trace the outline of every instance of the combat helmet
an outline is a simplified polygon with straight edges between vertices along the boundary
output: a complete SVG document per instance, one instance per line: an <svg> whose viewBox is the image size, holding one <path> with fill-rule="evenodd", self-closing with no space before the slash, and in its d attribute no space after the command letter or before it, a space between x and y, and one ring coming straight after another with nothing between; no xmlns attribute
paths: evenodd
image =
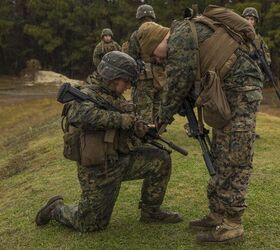
<svg viewBox="0 0 280 250"><path fill-rule="evenodd" d="M103 38L103 36L107 35L111 35L109 36L113 37L113 33L111 29L107 28L106 28L102 30L101 34L101 38Z"/></svg>
<svg viewBox="0 0 280 250"><path fill-rule="evenodd" d="M252 7L249 7L245 8L242 14L243 17L250 16L251 16L255 17L258 22L259 20L259 15L257 10L255 10L257 9Z"/></svg>
<svg viewBox="0 0 280 250"><path fill-rule="evenodd" d="M137 65L135 61L132 57L125 53L118 51L111 51L104 55L100 63L97 68L97 71L102 78L106 81L111 81L119 78L130 81L133 85L134 85L138 78L138 74L139 74Z"/></svg>
<svg viewBox="0 0 280 250"><path fill-rule="evenodd" d="M137 9L136 15L136 19L141 19L145 17L150 17L154 19L156 19L155 13L153 7L151 5L143 4L144 5L140 5Z"/></svg>

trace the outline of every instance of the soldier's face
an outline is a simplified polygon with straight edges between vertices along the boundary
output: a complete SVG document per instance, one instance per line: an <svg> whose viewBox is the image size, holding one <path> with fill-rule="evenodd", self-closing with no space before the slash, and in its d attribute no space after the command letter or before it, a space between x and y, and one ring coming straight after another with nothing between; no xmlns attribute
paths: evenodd
<svg viewBox="0 0 280 250"><path fill-rule="evenodd" d="M103 40L106 42L111 42L112 41L112 37L109 35L105 35L104 37L103 35Z"/></svg>
<svg viewBox="0 0 280 250"><path fill-rule="evenodd" d="M256 23L256 18L252 16L246 16L245 18L249 23L252 27L255 27Z"/></svg>
<svg viewBox="0 0 280 250"><path fill-rule="evenodd" d="M153 57L155 58L158 63L159 61L159 63L163 61L167 56L168 44L167 46L168 39L170 35L170 33L168 32L164 39L161 42L156 48L153 53Z"/></svg>
<svg viewBox="0 0 280 250"><path fill-rule="evenodd" d="M123 79L116 79L115 82L116 86L115 91L117 95L122 95L126 90L131 88L131 82L127 80Z"/></svg>

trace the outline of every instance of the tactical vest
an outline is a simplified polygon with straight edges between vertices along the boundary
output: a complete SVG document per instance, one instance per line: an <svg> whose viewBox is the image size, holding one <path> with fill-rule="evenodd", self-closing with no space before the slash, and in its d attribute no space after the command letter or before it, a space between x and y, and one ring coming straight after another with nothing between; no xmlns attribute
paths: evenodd
<svg viewBox="0 0 280 250"><path fill-rule="evenodd" d="M139 59L143 60L144 64L145 64L144 69L140 72L139 79L140 80L153 80L153 85L156 90L161 91L166 84L166 75L164 67L162 64L157 64L152 61L150 56L148 56L142 53L141 48L139 42L139 46L141 58ZM138 41L137 30L136 33L137 41Z"/></svg>
<svg viewBox="0 0 280 250"><path fill-rule="evenodd" d="M105 166L105 171L106 173L107 160L118 160L118 153L127 154L133 147L130 142L130 134L126 131L125 133L119 129L93 130L86 130L80 129L75 127L70 124L68 118L69 112L73 103L70 102L64 105L62 113L62 117L61 126L64 133L63 140L64 138L64 147L63 154L66 158L77 162L83 166L88 167L88 166L99 165L101 164Z"/></svg>
<svg viewBox="0 0 280 250"><path fill-rule="evenodd" d="M211 5L207 7L202 16L195 18L189 22L192 32L199 48L197 54L199 59L197 76L196 78L195 91L197 96L196 103L200 122L201 124L203 119L208 125L214 128L222 128L227 125L232 117L230 107L223 89L223 80L226 75L231 69L237 59L235 52L238 49L247 50L248 48L246 44L248 40L253 40L255 34L253 29L244 18L231 11L221 7ZM204 40L201 44L198 44L197 31L196 33L195 23L201 23L213 30L213 34L208 38Z"/></svg>

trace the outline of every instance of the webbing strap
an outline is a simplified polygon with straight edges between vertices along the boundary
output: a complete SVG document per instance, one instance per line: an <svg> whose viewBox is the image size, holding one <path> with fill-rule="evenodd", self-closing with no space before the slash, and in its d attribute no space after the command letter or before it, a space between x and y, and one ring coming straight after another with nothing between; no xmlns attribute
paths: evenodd
<svg viewBox="0 0 280 250"><path fill-rule="evenodd" d="M200 58L200 54L199 49L198 49L197 48L197 68L196 81L196 85L200 85L199 86L195 86L196 90L198 87L200 90L201 86L201 75ZM202 107L197 107L198 113L198 120L199 132L202 133L204 132L204 127L202 111ZM197 32L196 28L193 22L191 21L189 21L190 27L196 43L197 47L199 48L198 41Z"/></svg>
<svg viewBox="0 0 280 250"><path fill-rule="evenodd" d="M197 58L198 63L197 64L197 68L196 81L200 81L201 80L201 76L200 61L200 54L199 49L198 50L197 48ZM198 49L199 47L198 42L198 40L197 31L195 26L193 22L191 21L189 21L190 26L192 33L194 37L195 42L197 46L197 47Z"/></svg>

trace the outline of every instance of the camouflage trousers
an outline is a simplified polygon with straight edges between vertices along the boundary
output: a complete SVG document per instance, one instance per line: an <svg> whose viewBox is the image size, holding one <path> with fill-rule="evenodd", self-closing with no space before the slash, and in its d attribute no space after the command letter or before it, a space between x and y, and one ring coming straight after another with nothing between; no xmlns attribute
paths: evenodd
<svg viewBox="0 0 280 250"><path fill-rule="evenodd" d="M155 117L158 113L162 97L162 90L157 89L155 88L153 83L153 79L148 79L146 80L139 80L137 83L137 87L132 88L132 99L134 104L136 104L136 113L141 116L144 120L148 122L153 123Z"/></svg>
<svg viewBox="0 0 280 250"><path fill-rule="evenodd" d="M255 140L255 126L256 112L259 102L251 103L251 107L246 110L252 110L245 116L236 115L229 126L233 129L214 129L213 132L212 151L214 162L216 169L216 175L209 180L207 194L208 192L209 207L210 211L222 214L227 217L241 217L246 207L245 198L252 170L253 150L253 144ZM239 132L238 127L242 124L248 128L243 127Z"/></svg>
<svg viewBox="0 0 280 250"><path fill-rule="evenodd" d="M165 151L147 146L148 147L140 147L128 155L120 156L118 161L114 163L108 162L107 167L101 166L84 167L78 164L78 176L82 192L79 205L65 205L55 210L53 217L57 221L65 225L72 227L77 230L83 232L95 231L105 229L109 223L114 206L119 193L122 181L144 179L141 192L141 202L147 206L158 207L162 204L171 172L171 159L169 154Z"/></svg>

